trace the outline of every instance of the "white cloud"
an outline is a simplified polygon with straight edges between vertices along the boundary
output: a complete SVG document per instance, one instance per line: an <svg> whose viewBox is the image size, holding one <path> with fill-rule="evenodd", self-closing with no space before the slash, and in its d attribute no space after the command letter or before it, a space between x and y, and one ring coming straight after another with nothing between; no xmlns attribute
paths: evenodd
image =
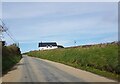
<svg viewBox="0 0 120 84"><path fill-rule="evenodd" d="M0 0L3 2L118 2L120 0Z"/></svg>
<svg viewBox="0 0 120 84"><path fill-rule="evenodd" d="M83 43L93 43L96 41L93 39L99 39L97 38L104 39L98 42L115 40L117 36L116 34L118 30L117 23L117 3L4 3L3 6L3 14L5 22L7 22L7 25L9 25L14 37L18 40L23 44L26 43L30 44L31 43L36 43L36 44L40 41L55 41L59 43L57 44L65 45L70 46L68 45L73 45L73 40L85 40L87 41ZM110 38L109 35L111 36L114 35L113 39Z"/></svg>
<svg viewBox="0 0 120 84"><path fill-rule="evenodd" d="M105 3L34 3L36 2L32 3L27 2L25 3L26 2L17 3L13 2L15 3L11 3L7 2L8 3L3 3L3 17L8 19L11 18L9 19L20 18L30 18L39 16L43 17L42 16L44 17L53 15L62 16L78 15L84 15L82 14L90 13L103 12L107 10L108 10L109 6L106 8ZM115 5L115 3L109 3L107 4L113 5L113 4ZM110 5L111 10L112 9L116 6L111 7ZM103 6L100 5L104 4L103 5Z"/></svg>

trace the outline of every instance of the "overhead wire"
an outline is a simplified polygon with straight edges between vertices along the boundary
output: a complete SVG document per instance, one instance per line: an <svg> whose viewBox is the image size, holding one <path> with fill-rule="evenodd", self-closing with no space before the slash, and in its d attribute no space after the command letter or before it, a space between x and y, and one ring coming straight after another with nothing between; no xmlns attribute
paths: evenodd
<svg viewBox="0 0 120 84"><path fill-rule="evenodd" d="M13 37L13 36L6 26L4 22L3 23L2 19L0 19L2 23L3 28L2 26L2 28L5 32L10 38L14 43L18 43Z"/></svg>
<svg viewBox="0 0 120 84"><path fill-rule="evenodd" d="M16 43L16 40L6 31L5 31L8 36Z"/></svg>

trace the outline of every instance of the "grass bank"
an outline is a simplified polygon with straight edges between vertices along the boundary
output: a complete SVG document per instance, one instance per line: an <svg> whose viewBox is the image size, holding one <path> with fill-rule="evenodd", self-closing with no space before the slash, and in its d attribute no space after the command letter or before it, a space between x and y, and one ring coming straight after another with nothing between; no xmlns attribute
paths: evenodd
<svg viewBox="0 0 120 84"><path fill-rule="evenodd" d="M116 79L117 80L120 75L120 66L118 62L118 43L109 43L105 44L91 45L90 45L74 47L69 48L57 49L49 50L35 51L31 51L25 54L29 54L27 55L37 57L44 59L50 60L53 61L58 62L72 66L76 68L82 69L88 71L104 76L112 79Z"/></svg>
<svg viewBox="0 0 120 84"><path fill-rule="evenodd" d="M17 63L19 62L22 56L19 48L14 45L9 45L11 46L3 46L2 49L2 73L4 74Z"/></svg>

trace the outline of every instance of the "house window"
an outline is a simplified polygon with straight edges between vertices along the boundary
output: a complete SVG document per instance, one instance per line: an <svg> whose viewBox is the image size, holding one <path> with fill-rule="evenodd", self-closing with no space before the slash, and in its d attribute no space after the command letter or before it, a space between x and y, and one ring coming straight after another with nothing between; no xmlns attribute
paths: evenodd
<svg viewBox="0 0 120 84"><path fill-rule="evenodd" d="M50 45L50 48L52 48L52 45Z"/></svg>

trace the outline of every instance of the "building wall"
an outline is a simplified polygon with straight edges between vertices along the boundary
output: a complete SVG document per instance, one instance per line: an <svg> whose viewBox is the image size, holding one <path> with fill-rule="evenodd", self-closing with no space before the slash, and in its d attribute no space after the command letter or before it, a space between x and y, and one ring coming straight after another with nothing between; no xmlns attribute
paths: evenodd
<svg viewBox="0 0 120 84"><path fill-rule="evenodd" d="M40 47L40 50L44 50L55 49L59 47L55 46L49 47L50 46L46 47Z"/></svg>

